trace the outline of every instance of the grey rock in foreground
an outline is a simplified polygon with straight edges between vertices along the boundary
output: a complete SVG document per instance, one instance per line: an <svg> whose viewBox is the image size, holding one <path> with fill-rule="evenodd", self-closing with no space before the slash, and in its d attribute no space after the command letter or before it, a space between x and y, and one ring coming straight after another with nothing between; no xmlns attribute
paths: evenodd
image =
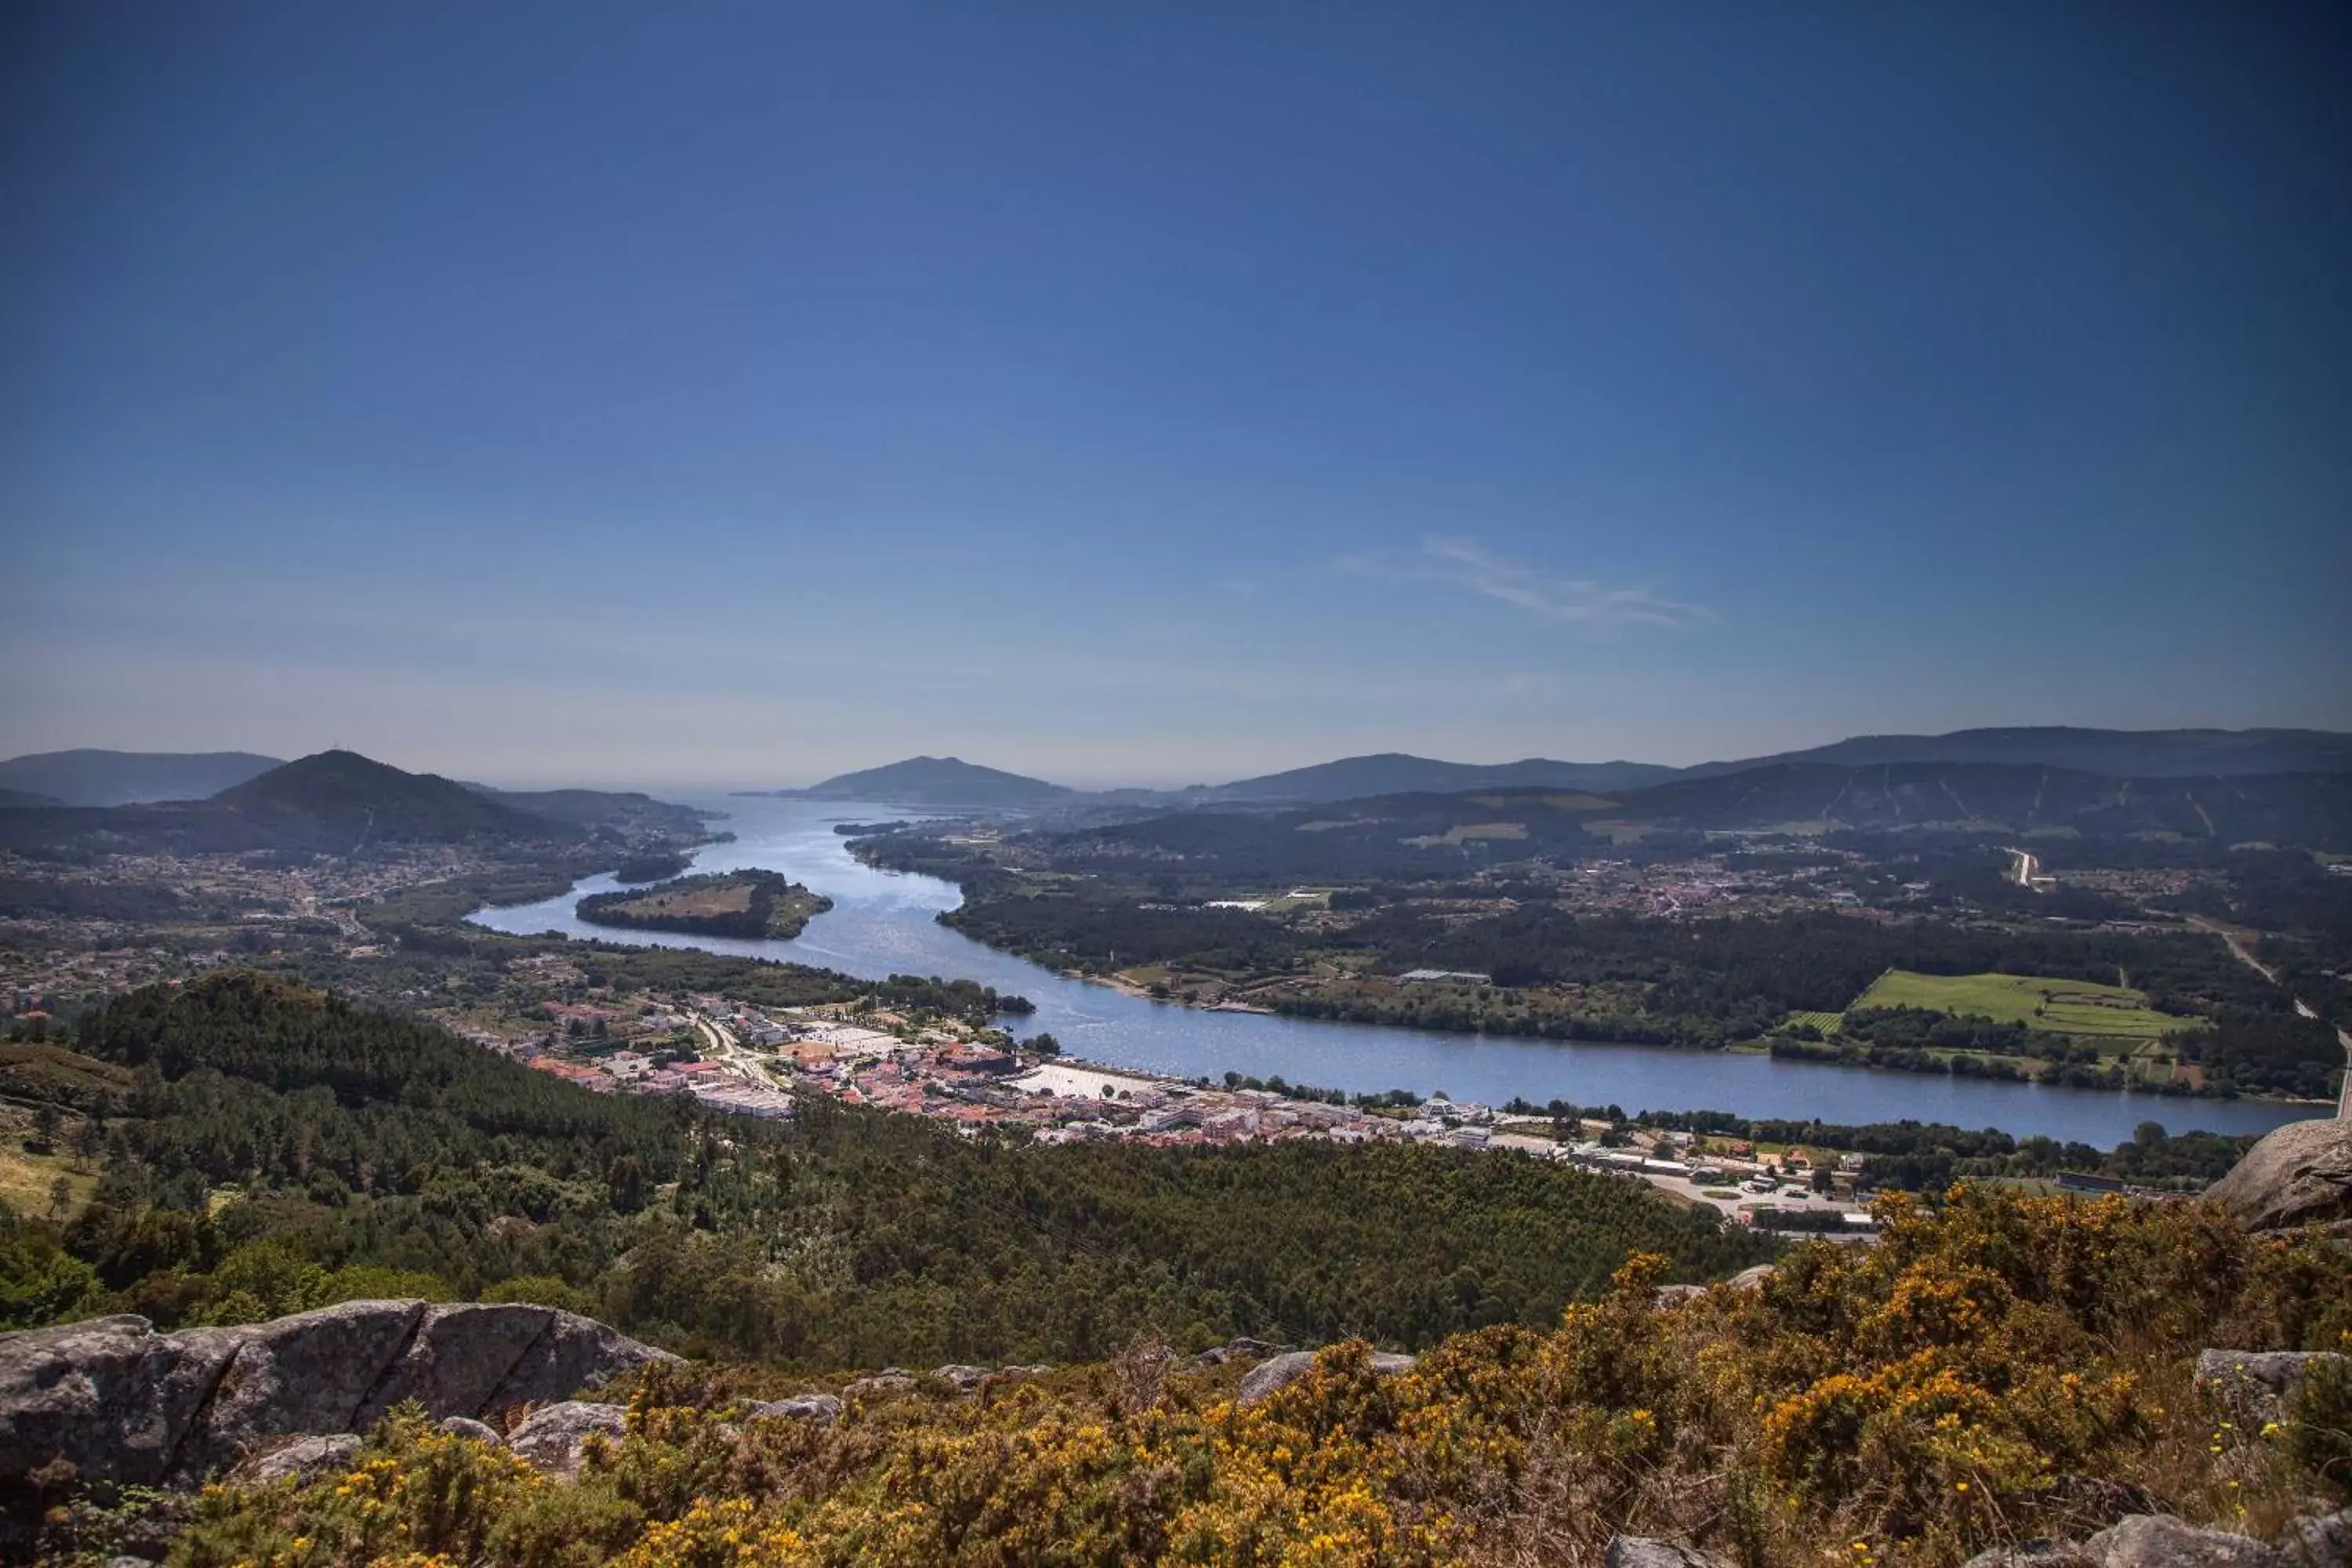
<svg viewBox="0 0 2352 1568"><path fill-rule="evenodd" d="M2263 1229L2352 1222L2352 1120L2318 1120L2289 1123L2263 1137L2208 1194L2250 1227Z"/></svg>
<svg viewBox="0 0 2352 1568"><path fill-rule="evenodd" d="M747 1414L753 1418L777 1418L830 1423L837 1419L842 1408L842 1400L831 1394L814 1394L751 1404Z"/></svg>
<svg viewBox="0 0 2352 1568"><path fill-rule="evenodd" d="M357 1434L344 1433L331 1436L305 1437L270 1453L255 1463L251 1471L255 1479L267 1484L289 1479L304 1480L329 1469L347 1469L352 1465L364 1442Z"/></svg>
<svg viewBox="0 0 2352 1568"><path fill-rule="evenodd" d="M144 1485L187 1483L228 1468L282 1437L364 1432L400 1400L415 1398L434 1418L485 1415L600 1386L653 1360L674 1359L597 1322L550 1309L520 1305L438 1305L407 1300L349 1302L260 1324L159 1334L141 1317L115 1317L0 1336L0 1479L15 1479L60 1458L87 1477Z"/></svg>
<svg viewBox="0 0 2352 1568"><path fill-rule="evenodd" d="M2294 1568L2352 1568L2352 1509L2330 1515L2309 1517L2295 1521L2282 1534L2277 1543L2284 1561Z"/></svg>
<svg viewBox="0 0 2352 1568"><path fill-rule="evenodd" d="M495 1427L480 1420L465 1416L450 1416L438 1423L438 1429L446 1435L480 1442L492 1446L503 1446L504 1440Z"/></svg>
<svg viewBox="0 0 2352 1568"><path fill-rule="evenodd" d="M2240 1534L2195 1527L2170 1516L2142 1514L2130 1517L2077 1544L2040 1541L1990 1550L1969 1560L1965 1568L2352 1568L2352 1510L2332 1515L2297 1520L2285 1530L2275 1546Z"/></svg>
<svg viewBox="0 0 2352 1568"><path fill-rule="evenodd" d="M2099 1568L2098 1561L2086 1554L2086 1548L2078 1544L2035 1540L2006 1547L1992 1548L1969 1559L1963 1568Z"/></svg>
<svg viewBox="0 0 2352 1568"><path fill-rule="evenodd" d="M1299 1351L1274 1356L1252 1369L1241 1381L1236 1397L1244 1404L1259 1401L1312 1370L1318 1352ZM1390 1352L1375 1352L1368 1358L1370 1368L1377 1374L1391 1375L1409 1371L1417 1363L1415 1357Z"/></svg>
<svg viewBox="0 0 2352 1568"><path fill-rule="evenodd" d="M2200 1353L2196 1369L2197 1381L2220 1396L2226 1404L2252 1418L2264 1421L2277 1419L2303 1379L2318 1365L2345 1363L2352 1358L2330 1352L2252 1352L2209 1348Z"/></svg>
<svg viewBox="0 0 2352 1568"><path fill-rule="evenodd" d="M1606 1547L1603 1561L1604 1568L1730 1568L1722 1558L1677 1543L1657 1539L1619 1535L1612 1538Z"/></svg>
<svg viewBox="0 0 2352 1568"><path fill-rule="evenodd" d="M533 1412L507 1436L508 1449L542 1470L568 1476L578 1473L589 1438L599 1435L617 1444L625 1429L625 1409L617 1405L567 1400Z"/></svg>
<svg viewBox="0 0 2352 1568"><path fill-rule="evenodd" d="M2249 1537L2195 1527L2166 1515L2140 1515L2128 1518L2092 1537L2084 1546L2084 1554L2103 1568L2286 1568L2287 1559L2274 1548Z"/></svg>

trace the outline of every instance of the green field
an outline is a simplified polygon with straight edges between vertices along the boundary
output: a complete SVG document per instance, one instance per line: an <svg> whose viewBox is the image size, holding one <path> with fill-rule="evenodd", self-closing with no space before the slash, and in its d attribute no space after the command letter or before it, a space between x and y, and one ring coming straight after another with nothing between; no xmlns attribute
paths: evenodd
<svg viewBox="0 0 2352 1568"><path fill-rule="evenodd" d="M1842 1025L1843 1016L1840 1013L1817 1011L1801 1011L1791 1013L1783 1022L1790 1026L1810 1026L1824 1036L1836 1033Z"/></svg>
<svg viewBox="0 0 2352 1568"><path fill-rule="evenodd" d="M1938 976L1893 969L1882 976L1853 1005L1857 1007L1913 1007L1992 1018L2053 1033L2125 1039L2158 1039L2166 1034L2199 1027L2200 1020L2160 1013L2148 1005L2146 995L2137 990L2079 981L2000 973Z"/></svg>

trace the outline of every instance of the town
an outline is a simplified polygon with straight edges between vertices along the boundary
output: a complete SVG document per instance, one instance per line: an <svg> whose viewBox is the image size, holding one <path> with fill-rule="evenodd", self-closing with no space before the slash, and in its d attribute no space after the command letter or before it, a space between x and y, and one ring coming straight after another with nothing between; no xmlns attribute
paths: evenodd
<svg viewBox="0 0 2352 1568"><path fill-rule="evenodd" d="M1688 1205L1714 1207L1731 1222L1768 1229L1860 1237L1873 1227L1855 1197L1863 1157L1806 1148L1765 1152L1740 1140L1715 1139L1400 1092L1356 1099L1229 1075L1224 1085L1097 1066L1063 1056L1049 1036L1024 1047L1001 1031L871 1001L766 1009L719 995L644 993L504 1005L502 1027L448 1016L450 1026L477 1045L599 1093L685 1094L711 1110L767 1118L791 1118L796 1095L810 1094L946 1122L969 1137L991 1131L1048 1144L1109 1139L1170 1148L1312 1140L1346 1143L1426 1144L1564 1162L1645 1182ZM514 959L509 984L529 994L577 994L583 973L562 954Z"/></svg>

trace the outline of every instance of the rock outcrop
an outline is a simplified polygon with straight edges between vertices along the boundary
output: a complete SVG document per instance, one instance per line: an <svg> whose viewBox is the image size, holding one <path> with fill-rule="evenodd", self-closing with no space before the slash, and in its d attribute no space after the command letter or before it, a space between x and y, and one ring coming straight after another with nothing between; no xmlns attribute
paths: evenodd
<svg viewBox="0 0 2352 1568"><path fill-rule="evenodd" d="M2277 1542L2291 1568L2352 1568L2352 1509L2331 1515L2304 1518L2291 1523Z"/></svg>
<svg viewBox="0 0 2352 1568"><path fill-rule="evenodd" d="M2195 1527L2177 1518L2153 1514L2133 1515L2081 1542L2036 1542L1988 1551L1970 1560L1965 1568L2346 1568L2352 1561L2352 1512L2294 1521L2274 1545L2236 1532Z"/></svg>
<svg viewBox="0 0 2352 1568"><path fill-rule="evenodd" d="M481 1416L600 1386L666 1353L572 1313L526 1305L441 1305L412 1300L352 1301L259 1324L158 1334L144 1318L114 1317L0 1336L0 1479L15 1479L60 1458L89 1477L147 1485L191 1482L260 1452L279 1438L366 1432L393 1405L415 1398L435 1417Z"/></svg>
<svg viewBox="0 0 2352 1568"><path fill-rule="evenodd" d="M2319 1365L2343 1363L2351 1358L2330 1352L2254 1352L2209 1348L2199 1354L2196 1379L2240 1414L2257 1422L2279 1419L2304 1378Z"/></svg>
<svg viewBox="0 0 2352 1568"><path fill-rule="evenodd" d="M2284 1568L2285 1559L2275 1548L2247 1536L2194 1527L2168 1515L2137 1515L2125 1520L2094 1536L2083 1545L2084 1555L2105 1568Z"/></svg>
<svg viewBox="0 0 2352 1568"><path fill-rule="evenodd" d="M617 1445L624 1433L626 1411L619 1405L566 1400L534 1411L507 1436L508 1449L542 1470L567 1476L576 1474L582 1465L589 1439L599 1436Z"/></svg>
<svg viewBox="0 0 2352 1568"><path fill-rule="evenodd" d="M757 1402L750 1406L747 1413L751 1418L772 1418L816 1421L829 1424L837 1419L842 1410L842 1400L835 1395L821 1393L798 1395L778 1400Z"/></svg>
<svg viewBox="0 0 2352 1568"><path fill-rule="evenodd" d="M1314 1367L1318 1352L1299 1351L1274 1356L1253 1368L1241 1381L1237 1394L1239 1401L1245 1404L1261 1400L1305 1374ZM1391 1352L1374 1352L1366 1359L1376 1374L1390 1375L1409 1371L1416 1364L1416 1357Z"/></svg>
<svg viewBox="0 0 2352 1568"><path fill-rule="evenodd" d="M1603 1561L1604 1568L1729 1568L1723 1559L1685 1545L1658 1539L1619 1535L1612 1538L1606 1545Z"/></svg>
<svg viewBox="0 0 2352 1568"><path fill-rule="evenodd" d="M2352 1120L2320 1120L2288 1123L2261 1139L2208 1194L2252 1228L2271 1229L2315 1225L2352 1227Z"/></svg>

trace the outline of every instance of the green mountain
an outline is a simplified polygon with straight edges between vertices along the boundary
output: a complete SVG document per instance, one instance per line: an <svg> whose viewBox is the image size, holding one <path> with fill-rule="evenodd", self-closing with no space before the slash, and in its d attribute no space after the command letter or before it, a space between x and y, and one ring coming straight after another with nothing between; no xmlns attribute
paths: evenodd
<svg viewBox="0 0 2352 1568"><path fill-rule="evenodd" d="M137 752L100 750L73 750L25 755L0 762L0 789L52 796L52 803L78 806L107 806L153 802L205 799L281 765L279 759L238 752L197 753Z"/></svg>
<svg viewBox="0 0 2352 1568"><path fill-rule="evenodd" d="M1011 806L1036 805L1073 795L1074 791L1045 781L967 763L956 757L920 756L887 765L837 775L805 790L772 792L780 795L815 799L869 801L896 805L953 806Z"/></svg>
<svg viewBox="0 0 2352 1568"><path fill-rule="evenodd" d="M1546 788L1605 791L1638 788L1674 778L1677 770L1664 765L1619 761L1589 764L1534 758L1501 764L1460 763L1391 752L1349 758L1240 781L1192 794L1211 800L1322 802L1400 794L1446 794L1492 788Z"/></svg>
<svg viewBox="0 0 2352 1568"><path fill-rule="evenodd" d="M436 774L413 774L349 751L325 752L290 763L219 794L206 805L315 847L353 848L366 843L447 843L487 838L556 841L583 837L579 827L516 809Z"/></svg>

